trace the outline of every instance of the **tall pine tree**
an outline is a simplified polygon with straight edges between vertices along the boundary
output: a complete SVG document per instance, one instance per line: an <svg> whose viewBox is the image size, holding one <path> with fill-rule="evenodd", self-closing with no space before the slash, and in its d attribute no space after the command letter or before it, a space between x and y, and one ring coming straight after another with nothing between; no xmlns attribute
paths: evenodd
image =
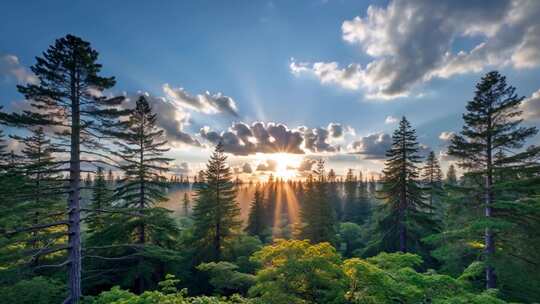
<svg viewBox="0 0 540 304"><path fill-rule="evenodd" d="M492 219L497 216L494 174L495 167L494 155L500 149L518 149L522 147L525 140L537 133L536 127L520 127L522 121L519 117L521 113L519 107L524 97L518 97L514 87L508 85L505 78L495 70L486 74L476 86L475 96L466 106L467 112L463 115L464 125L460 134L454 137L449 148L449 154L459 159L458 165L465 170L467 174L482 179L482 184L476 186L477 192L483 196L484 221L479 224L484 227L484 255L486 263L486 270L485 274L486 288L496 288L496 276L493 261L494 256L496 252L495 233L496 220ZM500 209L500 213L506 213Z"/></svg>
<svg viewBox="0 0 540 304"><path fill-rule="evenodd" d="M127 286L139 292L156 286L154 278L164 278L165 261L174 259L176 254L173 250L178 230L174 221L170 216L171 212L158 204L167 200L164 190L166 186L167 180L164 174L168 171L169 158L162 156L168 149L163 130L157 126L157 118L145 96L141 95L137 99L124 129L116 135L119 139L116 143L120 148L113 153L120 159L119 165L124 177L118 182L113 196L114 202L113 208L103 210L96 208L89 210L96 214L105 213L110 214L103 229L96 231L89 239L91 255L86 255L90 259L104 260L110 264L95 262L92 266L98 269L116 270L111 281L119 280L120 276ZM123 247L100 251L94 248L111 244ZM94 203L99 198L94 197Z"/></svg>
<svg viewBox="0 0 540 304"><path fill-rule="evenodd" d="M232 177L232 172L226 162L227 158L224 152L222 144L220 142L216 147L211 157L203 174L203 180L199 180L200 185L197 191L197 196L193 210L194 228L194 237L199 243L201 251L201 257L203 261L217 261L221 259L225 239L232 237L240 229L241 223L239 219L240 211L239 207L236 201L236 189Z"/></svg>
<svg viewBox="0 0 540 304"><path fill-rule="evenodd" d="M18 86L18 90L24 95L31 108L22 114L14 114L10 120L22 126L34 125L49 126L56 130L57 138L67 149L69 164L68 209L69 211L67 221L59 221L54 223L68 226L68 244L64 247L68 252L68 285L69 295L65 303L78 303L81 296L81 219L80 193L81 187L81 154L97 156L102 148L101 142L107 138L106 134L118 125L117 117L123 113L118 109L118 105L123 101L123 97L107 98L101 92L114 86L115 82L114 77L103 77L99 75L102 67L97 61L98 53L85 41L73 35L68 35L55 41L43 54L31 68L38 80L38 84L29 84Z"/></svg>
<svg viewBox="0 0 540 304"><path fill-rule="evenodd" d="M387 158L383 172L383 186L380 192L384 201L384 215L377 227L382 234L381 241L381 249L388 251L399 251L403 252L414 251L419 253L423 250L420 239L437 226L428 213L431 209L429 205L425 203L422 188L419 183L418 163L420 162L419 149L415 131L404 116L400 121L398 129L394 131L392 138L392 145L386 154Z"/></svg>

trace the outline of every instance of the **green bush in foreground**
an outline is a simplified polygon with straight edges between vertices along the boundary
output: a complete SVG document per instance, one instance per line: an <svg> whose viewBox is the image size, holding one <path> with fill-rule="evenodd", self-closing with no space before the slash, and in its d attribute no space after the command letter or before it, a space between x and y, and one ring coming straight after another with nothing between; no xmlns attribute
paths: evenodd
<svg viewBox="0 0 540 304"><path fill-rule="evenodd" d="M406 253L382 253L374 257L366 259L354 258L343 260L334 248L328 243L311 244L307 241L291 240L280 240L272 245L266 246L252 256L253 260L261 265L254 278L254 282L249 291L250 299L235 295L227 298L221 297L188 297L186 289L178 291L175 286L178 281L172 276L167 276L167 280L160 283L160 291L148 291L138 295L116 288L102 293L97 297L88 301L92 304L152 304L156 303L179 304L191 303L204 304L250 303L265 304L276 304L347 303L354 304L404 303L463 304L502 304L507 303L497 298L497 289L481 292L474 289L472 282L482 276L484 266L478 262L471 264L460 277L456 278L446 275L438 274L432 270L421 272L414 270L422 264L422 259L417 255ZM231 263L223 264L215 263L202 266L206 271L218 272L217 277L211 276L220 286L227 278L241 275Z"/></svg>

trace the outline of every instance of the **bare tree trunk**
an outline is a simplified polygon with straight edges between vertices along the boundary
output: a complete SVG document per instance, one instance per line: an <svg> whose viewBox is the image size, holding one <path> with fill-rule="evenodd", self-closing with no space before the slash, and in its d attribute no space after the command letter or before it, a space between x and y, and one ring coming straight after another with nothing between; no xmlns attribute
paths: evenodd
<svg viewBox="0 0 540 304"><path fill-rule="evenodd" d="M493 178L492 157L492 143L491 138L492 137L488 136L487 145L487 161L485 189L485 217L488 219L492 217L492 204L493 200L492 191ZM493 256L495 251L494 241L494 237L491 230L488 226L485 230L485 254L487 262L486 273L485 271L486 281L486 289L496 288L495 272L493 266L491 265ZM491 125L489 129L491 131Z"/></svg>
<svg viewBox="0 0 540 304"><path fill-rule="evenodd" d="M70 190L68 200L69 213L68 236L68 283L69 297L65 302L71 304L78 303L81 297L81 251L80 228L80 109L77 81L74 71L71 78L71 102L72 114L71 137L70 166L70 175L69 182Z"/></svg>

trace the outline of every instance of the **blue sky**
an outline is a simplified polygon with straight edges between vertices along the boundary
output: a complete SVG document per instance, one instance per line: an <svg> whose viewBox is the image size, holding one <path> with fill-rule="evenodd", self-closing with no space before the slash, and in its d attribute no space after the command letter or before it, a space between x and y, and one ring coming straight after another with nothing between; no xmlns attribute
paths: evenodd
<svg viewBox="0 0 540 304"><path fill-rule="evenodd" d="M396 125L390 117L406 116L417 129L420 142L437 151L444 150L445 142L439 138L442 132L459 131L466 101L472 97L475 84L484 72L499 69L517 89L518 93L529 98L540 89L540 54L533 51L540 43L540 22L533 17L540 12L538 2L522 2L516 6L510 1L494 1L488 8L479 1L443 1L427 4L421 1L379 1L320 0L312 1L5 1L0 4L0 56L4 56L4 63L0 64L0 104L9 107L23 99L14 86L24 80L15 71L27 68L34 63L34 57L44 51L55 39L70 33L89 41L99 53L104 75L115 75L118 81L111 94L146 92L152 96L169 99L163 88L165 84L193 96L209 91L211 97L218 93L234 101L237 115L230 115L216 108L201 109L184 101L175 104L181 118L180 128L204 145L212 143L200 136L199 130L206 126L220 134L235 122L250 124L256 121L285 124L290 131L304 125L308 128L326 128L331 123L342 125L345 135L318 139L340 149L322 148L305 149L307 157L321 155L341 171L349 167L374 171L381 166L380 157L366 157L372 146L385 144L383 138L371 142L369 136L391 132ZM200 167L209 149L180 143L172 150L177 163L188 162L192 170ZM526 109L531 113L526 123L538 126L539 97L531 99ZM231 156L235 166L248 162L255 168L262 159L246 156ZM18 62L8 61L6 56L16 56ZM343 74L343 69L354 64L348 74ZM360 156L352 155L358 149L364 149Z"/></svg>

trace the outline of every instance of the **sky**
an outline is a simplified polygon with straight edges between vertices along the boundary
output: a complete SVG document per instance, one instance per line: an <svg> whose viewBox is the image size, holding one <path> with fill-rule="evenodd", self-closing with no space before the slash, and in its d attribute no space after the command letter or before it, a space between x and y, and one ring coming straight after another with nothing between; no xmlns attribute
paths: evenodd
<svg viewBox="0 0 540 304"><path fill-rule="evenodd" d="M266 176L271 173L286 178L296 178L310 171L315 159L322 158L341 175L349 168L366 173L378 172L384 164L384 153L390 144L391 134L402 116L406 116L416 130L423 152L434 150L445 169L452 160L445 153L450 138L461 129L466 102L473 97L475 85L487 71L498 69L525 99L523 106L525 124L540 127L540 1L501 0L483 1L477 0L411 1L354 1L350 0L276 1L60 1L1 1L0 6L0 104L7 110L14 110L24 101L15 85L36 81L29 68L54 40L68 34L76 35L90 42L99 53L104 75L117 77L117 85L106 94L125 95L131 102L138 94L145 94L158 114L160 127L165 129L171 148L169 155L174 158L173 172L192 174L203 168L214 144L223 140L232 168L243 178ZM538 135L527 144L540 144Z"/></svg>

